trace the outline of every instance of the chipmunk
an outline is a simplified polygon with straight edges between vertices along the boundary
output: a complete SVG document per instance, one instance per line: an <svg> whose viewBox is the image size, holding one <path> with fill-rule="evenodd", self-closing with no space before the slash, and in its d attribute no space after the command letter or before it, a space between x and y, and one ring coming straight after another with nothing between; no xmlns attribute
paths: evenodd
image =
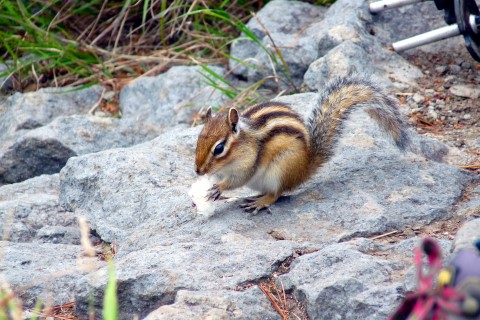
<svg viewBox="0 0 480 320"><path fill-rule="evenodd" d="M306 122L286 104L272 101L251 106L240 114L235 108L230 108L227 113L214 116L210 107L206 114L206 123L198 138L196 150L195 168L197 175L212 174L220 177L220 181L210 189L207 198L217 200L223 191L237 188L245 185L262 193L260 197L246 200L241 206L254 215L263 209L268 209L285 192L290 191L304 182L332 157L336 143L349 113L356 109L363 109L389 134L400 149L404 150L409 142L406 126L398 110L398 102L368 80L358 76L349 76L331 81L320 95L319 102Z"/></svg>

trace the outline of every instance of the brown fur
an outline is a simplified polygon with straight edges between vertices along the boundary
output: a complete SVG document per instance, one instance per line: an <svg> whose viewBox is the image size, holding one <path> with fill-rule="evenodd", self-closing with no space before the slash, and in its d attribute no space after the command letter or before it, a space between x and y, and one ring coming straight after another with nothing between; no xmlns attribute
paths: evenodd
<svg viewBox="0 0 480 320"><path fill-rule="evenodd" d="M308 179L318 167L330 159L343 124L350 112L357 108L365 108L366 112L392 137L399 147L403 149L408 144L408 137L402 120L397 109L397 102L386 95L379 89L365 79L352 77L334 80L326 89L321 97L318 107L314 109L307 125L302 121L300 116L285 104L269 102L250 107L239 116L235 109L230 109L228 113L213 117L207 111L207 122L198 139L196 155L196 167L199 174L212 174L221 172L224 178L218 185L220 192L239 187L254 179L254 184L261 184L256 188L263 188L266 195L249 204L249 209L256 208L255 212L272 204L283 192L292 190ZM225 151L219 155L213 155L213 150L219 141L224 141Z"/></svg>
<svg viewBox="0 0 480 320"><path fill-rule="evenodd" d="M394 141L401 150L405 149L409 143L409 140L405 124L398 110L398 102L389 96L369 81L360 77L353 76L346 78L339 78L332 81L322 93L320 97L318 107L314 109L311 116L308 121L307 126L311 136L312 146L311 150L312 156L311 168L312 174L319 167L320 167L332 157L335 146L343 128L343 124L351 112L356 109L364 109Z"/></svg>

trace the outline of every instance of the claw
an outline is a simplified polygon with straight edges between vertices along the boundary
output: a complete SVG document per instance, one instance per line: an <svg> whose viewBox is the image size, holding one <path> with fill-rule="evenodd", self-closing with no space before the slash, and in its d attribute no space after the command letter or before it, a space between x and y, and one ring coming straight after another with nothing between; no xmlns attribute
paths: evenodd
<svg viewBox="0 0 480 320"><path fill-rule="evenodd" d="M243 208L244 211L250 213L251 216L257 215L261 210L266 210L270 215L272 212L268 205L261 205L256 202L258 201L250 201L239 205L241 206L239 207Z"/></svg>
<svg viewBox="0 0 480 320"><path fill-rule="evenodd" d="M270 215L272 212L270 208L269 208L271 204L272 204L278 199L279 195L271 194L267 194L262 196L257 197L253 197L253 199L245 199L246 202L240 205L244 210L244 211L249 212L252 216L257 214L262 210L266 210Z"/></svg>
<svg viewBox="0 0 480 320"><path fill-rule="evenodd" d="M215 184L208 190L207 199L207 200L211 200L215 201L219 199L221 195L221 192L217 184Z"/></svg>

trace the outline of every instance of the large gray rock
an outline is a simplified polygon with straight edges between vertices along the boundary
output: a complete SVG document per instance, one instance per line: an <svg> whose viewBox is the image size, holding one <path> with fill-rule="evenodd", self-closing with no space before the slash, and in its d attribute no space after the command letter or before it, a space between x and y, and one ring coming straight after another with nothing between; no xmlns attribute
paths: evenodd
<svg viewBox="0 0 480 320"><path fill-rule="evenodd" d="M46 90L24 95L17 94L7 100L6 108L0 115L0 184L18 182L42 174L58 173L70 157L118 147L125 147L151 139L165 128L190 121L193 113L210 105L221 106L225 100L225 96L208 85L202 67L172 67L168 72L157 77L144 77L122 89L120 102L123 112L122 120L86 115L87 111L99 100L101 88L93 87L86 90L68 91L74 89ZM222 76L226 70L211 65L210 70Z"/></svg>
<svg viewBox="0 0 480 320"><path fill-rule="evenodd" d="M74 301L74 289L76 281L82 277L88 271L94 270L98 267L105 264L98 261L94 258L83 262L88 265L89 269L81 268L82 264L80 259L82 250L80 246L72 245L42 243L17 243L0 241L0 246L2 249L2 263L0 266L0 271L3 277L0 281L6 281L21 299L24 307L33 308L38 300L51 306L62 304Z"/></svg>
<svg viewBox="0 0 480 320"><path fill-rule="evenodd" d="M480 90L476 85L468 84L457 84L459 85L454 85L449 88L450 93L451 93L456 96L464 97L472 99L476 99L480 97Z"/></svg>
<svg viewBox="0 0 480 320"><path fill-rule="evenodd" d="M290 272L280 278L285 286L286 290L294 289L297 295L305 297L309 316L313 319L386 319L398 304L405 293L401 279L394 274L403 273L408 267L408 263L397 258L393 261L389 261L383 256L376 256L358 251L351 243L341 243L328 246L321 250L298 258L293 262Z"/></svg>
<svg viewBox="0 0 480 320"><path fill-rule="evenodd" d="M282 283L286 290L292 290L296 296L304 296L309 316L313 319L386 319L399 306L407 292L417 289L416 270L413 264L413 250L420 245L422 239L415 237L390 245L381 244L368 239L358 239L345 243L332 244L316 252L301 256L293 262L288 273L279 277L277 281ZM447 241L439 241L443 252L448 252L451 243Z"/></svg>
<svg viewBox="0 0 480 320"><path fill-rule="evenodd" d="M324 55L330 50L345 41L351 41L356 44L362 44L369 35L366 29L366 23L370 21L371 16L368 10L368 2L363 0L339 0L330 6L323 19L314 23L307 28L305 32L305 36L318 44L318 58Z"/></svg>
<svg viewBox="0 0 480 320"><path fill-rule="evenodd" d="M47 88L26 94L16 93L7 99L5 105L5 111L0 113L0 141L4 141L9 136L14 134L18 131L34 129L46 125L59 116L65 116L77 114L85 114L99 100L102 88L99 86L94 86L89 88L80 90L77 88Z"/></svg>
<svg viewBox="0 0 480 320"><path fill-rule="evenodd" d="M201 242L197 237L188 239L170 239L161 243L155 241L151 246L128 254L117 260L115 265L119 292L121 318L126 319L138 314L142 317L156 308L173 303L179 290L204 291L201 295L207 296L213 294L219 290L232 290L239 284L254 281L270 275L277 263L287 258L298 245L288 241L283 241L279 243L272 239L267 241L240 241L235 237L227 237L212 239L201 238ZM89 309L90 291L95 293L95 307L101 310L103 294L107 277L108 268L104 268L87 276L77 282L76 291L77 311L81 314L87 314ZM191 310L199 314L202 310Z"/></svg>
<svg viewBox="0 0 480 320"><path fill-rule="evenodd" d="M304 76L304 82L310 89L321 90L324 88L329 79L341 76L345 76L354 71L363 75L372 75L375 71L375 65L369 55L363 48L349 40L344 42L343 42L331 50L325 55L312 63L310 65Z"/></svg>
<svg viewBox="0 0 480 320"><path fill-rule="evenodd" d="M129 316L172 303L179 289L209 291L220 288L227 289L265 276L296 250L306 248L322 248L336 242L402 229L406 226L417 226L452 217L452 208L461 198L463 190L473 178L471 174L455 167L432 161L410 152L402 153L381 132L362 111L352 114L345 128L334 158L310 181L290 195L282 198L272 207L273 215L263 213L251 218L238 208L238 201L221 201L217 207L217 213L209 218L198 216L187 193L190 185L195 179L193 168L195 143L200 128L184 129L180 127L164 133L155 140L126 149L111 150L70 159L61 172L61 202L66 208L86 217L101 238L109 242L117 240L119 245L116 261L121 299L128 296L123 305L122 313ZM106 279L106 268L77 282L76 294L79 310L86 311L88 304L87 288L92 287L95 292L102 292ZM315 94L301 94L283 98L305 114L316 103ZM359 303L353 299L344 301L362 315L372 311L373 306ZM377 312L383 316L398 298L390 286L383 291L391 295L389 305ZM240 189L225 194L232 196L253 194L249 191ZM369 264L356 254L350 254L353 263L358 257L361 269ZM390 263L380 264L379 272L386 272L393 268ZM367 300L371 292L366 290L362 299ZM310 269L309 278L318 271ZM99 293L96 307L101 304ZM197 315L206 312L199 309Z"/></svg>
<svg viewBox="0 0 480 320"><path fill-rule="evenodd" d="M309 64L317 58L317 43L303 37L304 29L313 22L322 19L326 10L325 8L297 1L277 0L270 2L249 21L246 25L262 44L261 46L250 39L246 39L246 35L242 33L242 37L232 43L231 55L234 59L229 59L229 65L235 75L246 78L250 81L257 81L268 75L272 74L271 66L273 62L268 55L276 55L274 46L266 32L273 38L275 45L279 48L288 65L290 75L285 74L286 70L282 66L281 60L277 55L275 66L276 71L281 74L283 79L292 77L294 81L302 77ZM244 65L238 61L245 61ZM245 64L252 66L248 68Z"/></svg>
<svg viewBox="0 0 480 320"><path fill-rule="evenodd" d="M281 52L284 60L288 66L289 71L284 70L279 58L276 64L272 63L272 59L264 50L270 50L272 56L276 54L270 38L260 33L263 47L255 43L244 40L239 40L232 45L231 54L235 59L230 59L230 66L233 73L254 82L273 74L272 65L275 65L276 73L280 75L284 85L296 87L304 81L310 89L317 89L322 87L328 80L337 75L343 75L346 69L354 68L359 72L367 74L375 73L379 78L385 79L385 86L405 87L416 83L416 79L422 75L419 69L409 64L397 54L388 50L379 40L371 34L372 17L368 9L368 1L362 0L338 0L325 12L302 22L302 29L293 38L291 34L276 30L282 30L275 23L275 17L285 16L285 6L296 8L297 3L286 1L272 1L259 12L258 17L265 11L264 20L273 24L270 35ZM255 26L253 17L247 25L255 33ZM238 59L242 60L253 67L239 64ZM310 11L315 12L315 6L311 6ZM303 4L298 7L302 9L307 7ZM270 86L275 84L266 82Z"/></svg>
<svg viewBox="0 0 480 320"><path fill-rule="evenodd" d="M397 86L398 87L416 85L416 80L423 75L420 70L407 62L395 52L391 52L375 37L370 33L369 26L372 22L372 17L368 9L368 1L361 0L349 1L340 0L335 2L326 14L325 19L312 25L306 32L311 39L318 43L319 49L319 59L310 65L304 79L309 89L321 89L328 80L340 75L346 75L346 70L355 69L362 74L370 75L382 81L385 87Z"/></svg>
<svg viewBox="0 0 480 320"><path fill-rule="evenodd" d="M193 291L182 290L178 291L174 304L163 306L147 315L144 320L178 320L199 318L204 319L279 319L280 317L273 309L267 298L258 287L253 287L244 292L236 292L231 290Z"/></svg>
<svg viewBox="0 0 480 320"><path fill-rule="evenodd" d="M47 125L14 136L0 147L0 184L18 182L38 175L58 173L70 157L95 152L109 148L129 146L145 139L144 134L134 127L123 126L118 119L100 117L85 115L65 116L58 117Z"/></svg>
<svg viewBox="0 0 480 320"><path fill-rule="evenodd" d="M49 176L45 175L33 178L17 184L7 185L0 187L0 233L10 241L15 242L40 242L70 244L80 244L80 234L75 217L72 213L64 210L58 205L59 183L59 179L58 174Z"/></svg>
<svg viewBox="0 0 480 320"><path fill-rule="evenodd" d="M199 66L175 66L168 71L155 77L144 77L134 81L122 89L120 96L120 104L123 115L122 121L138 123L151 130L145 134L152 138L165 129L180 123L189 123L192 119L191 115L201 109L210 106L221 106L226 101L226 97L208 84L206 76L212 77ZM223 77L225 73L224 68L213 66L207 66L214 72Z"/></svg>
<svg viewBox="0 0 480 320"><path fill-rule="evenodd" d="M0 106L0 184L20 181L36 175L61 171L60 175L42 176L0 188L0 230L10 230L9 242L1 242L2 264L0 272L29 307L39 298L59 304L76 300L78 316L87 317L91 304L100 315L109 270L103 261L82 258L76 221L77 216L85 217L96 234L104 241L119 243L115 262L121 318L130 319L136 315L150 319L218 318L279 318L265 296L255 284L283 270L277 282L304 303L311 318L384 319L400 302L407 291L415 289L415 274L411 251L420 241L414 237L393 245L385 245L365 238L391 231L420 226L475 210L479 203L474 201L455 209L466 188L474 179L473 174L440 162L448 157L449 148L412 133L412 147L401 153L363 111L353 113L345 127L334 157L308 182L272 206L273 215L264 213L251 217L238 208L239 199L217 202L216 213L208 217L198 214L187 192L195 178L193 167L196 140L201 127L187 128L192 114L209 105L222 106L224 97L208 85L200 67L174 67L161 76L140 78L123 89L119 98L124 118L117 120L82 115L99 99L100 88L88 89L86 97L48 98L42 90L38 98L18 95ZM256 15L267 29L288 65L290 80L297 86L304 81L312 89L322 89L327 78L344 74L353 67L362 74L370 73L386 86L411 85L421 72L396 54L385 49L391 27L369 14L366 0L339 0L328 9L300 2L278 0L270 2ZM237 75L253 82L271 74L271 60L263 49L273 52L274 46L259 22L253 17L248 25L265 49L250 41L238 40L232 45L232 56L249 62L255 68L246 68L231 59L230 66ZM316 103L317 94L308 93L278 98L306 116ZM456 247L460 248L477 236L477 218L459 230ZM35 114L35 104L43 98L53 106ZM251 195L252 191L241 189L224 194L233 197ZM224 68L211 67L218 75L225 76ZM286 73L279 62L275 67L277 72ZM448 251L451 243L445 240L442 246ZM63 110L61 101L72 106ZM286 271L285 262L293 261Z"/></svg>

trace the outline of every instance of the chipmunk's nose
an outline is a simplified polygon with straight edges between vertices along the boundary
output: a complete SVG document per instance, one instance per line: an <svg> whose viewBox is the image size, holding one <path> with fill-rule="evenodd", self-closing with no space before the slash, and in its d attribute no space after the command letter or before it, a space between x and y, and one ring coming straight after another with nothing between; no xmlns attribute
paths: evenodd
<svg viewBox="0 0 480 320"><path fill-rule="evenodd" d="M198 175L203 175L203 174L200 169L196 164L195 166L195 171L197 174Z"/></svg>

